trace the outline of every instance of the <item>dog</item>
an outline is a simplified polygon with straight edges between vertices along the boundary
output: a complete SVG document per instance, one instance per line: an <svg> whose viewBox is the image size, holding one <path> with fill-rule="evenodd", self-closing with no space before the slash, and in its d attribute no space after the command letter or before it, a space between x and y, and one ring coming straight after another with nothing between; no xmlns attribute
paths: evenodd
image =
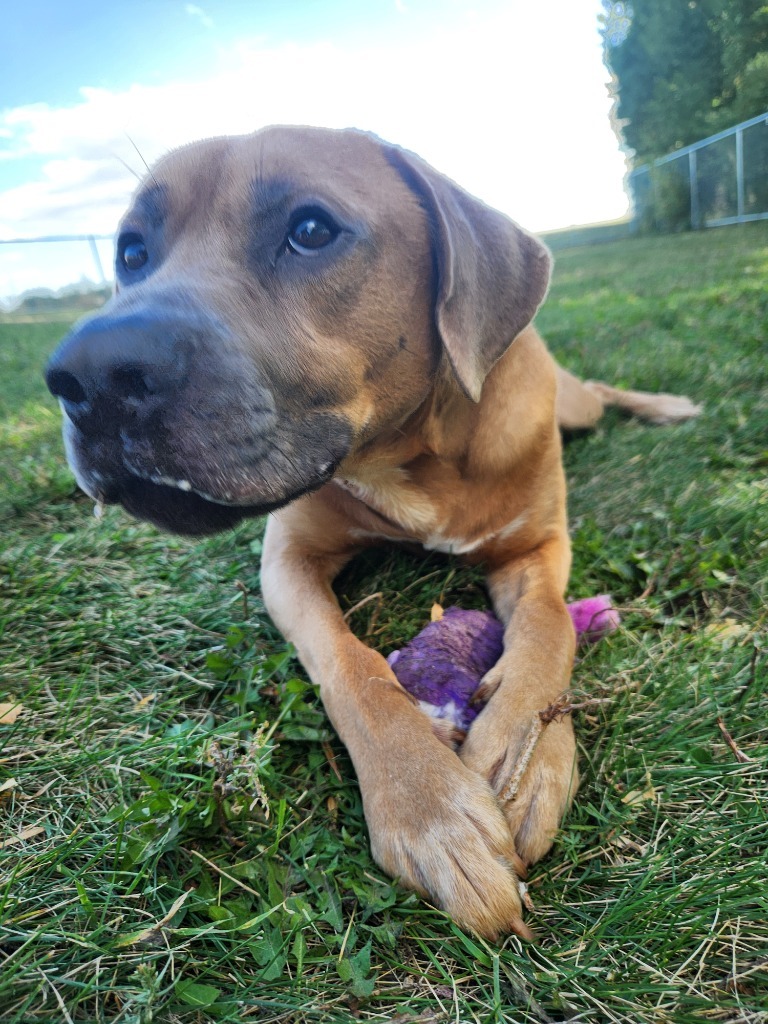
<svg viewBox="0 0 768 1024"><path fill-rule="evenodd" d="M681 421L699 412L687 398L630 391L578 380L555 363L531 322L549 287L551 258L543 243L411 154L363 132L273 126L248 136L213 138L180 148L161 159L138 189L116 239L116 295L64 339L46 367L47 384L62 406L67 456L83 491L167 530L200 536L268 512L261 581L266 607L318 687L330 719L349 752L359 780L373 857L385 871L447 911L459 925L493 940L503 933L531 934L522 917L518 878L546 853L578 785L574 732L567 716L544 731L513 801L500 803L534 715L567 690L574 656L574 633L564 600L570 560L560 429L590 428L610 403L655 422ZM494 607L505 628L504 654L483 681L477 698L487 702L456 755L404 691L383 657L351 634L332 591L332 580L357 551L382 542L412 542L484 566Z"/></svg>

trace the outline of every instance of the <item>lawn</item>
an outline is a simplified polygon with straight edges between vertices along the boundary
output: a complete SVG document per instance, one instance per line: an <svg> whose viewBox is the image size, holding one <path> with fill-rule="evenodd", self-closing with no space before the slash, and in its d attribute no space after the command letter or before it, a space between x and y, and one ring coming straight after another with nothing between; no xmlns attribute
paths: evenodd
<svg viewBox="0 0 768 1024"><path fill-rule="evenodd" d="M258 588L261 522L199 543L167 537L112 508L97 521L62 459L57 409L44 391L39 369L66 325L0 323L0 515L5 543L0 558L0 702L22 706L0 716L0 1020L21 1024L383 1021L404 1024L527 1022L768 1022L767 782L768 430L768 223L677 236L616 242L559 253L553 289L538 322L557 355L572 371L622 384L686 393L706 407L700 420L658 429L609 415L594 434L571 439L566 449L574 555L571 597L610 592L623 612L622 629L581 655L573 692L595 702L577 716L583 786L550 855L531 872L536 945L510 938L497 946L464 934L441 913L397 888L371 861L355 777L309 683L265 615ZM387 653L420 629L433 602L479 607L485 600L480 577L454 562L383 551L357 561L338 582L345 606L382 591L351 616L356 632Z"/></svg>

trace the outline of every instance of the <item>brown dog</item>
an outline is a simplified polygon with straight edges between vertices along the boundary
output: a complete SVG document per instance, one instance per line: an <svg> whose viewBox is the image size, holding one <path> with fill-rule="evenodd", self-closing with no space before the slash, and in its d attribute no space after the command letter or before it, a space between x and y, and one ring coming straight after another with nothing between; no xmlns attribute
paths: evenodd
<svg viewBox="0 0 768 1024"><path fill-rule="evenodd" d="M685 399L628 392L581 382L557 367L530 323L548 287L551 259L541 243L412 156L365 134L293 127L267 129L247 137L213 139L182 148L163 159L141 186L121 226L117 247L117 295L97 315L77 326L52 357L46 379L63 406L68 457L84 490L169 530L200 534L224 528L244 517L271 511L264 547L263 593L273 620L295 645L358 772L374 857L386 871L446 909L459 923L490 937L509 929L526 936L515 873L545 854L577 786L574 735L568 718L545 731L514 801L501 807L496 800L514 766L533 716L567 688L574 654L574 634L563 598L570 562L559 426L591 427L609 402L661 423L686 418L698 410ZM457 757L400 687L383 657L351 635L330 584L355 551L382 540L411 541L485 565L495 609L506 626L504 655L481 685L487 701Z"/></svg>

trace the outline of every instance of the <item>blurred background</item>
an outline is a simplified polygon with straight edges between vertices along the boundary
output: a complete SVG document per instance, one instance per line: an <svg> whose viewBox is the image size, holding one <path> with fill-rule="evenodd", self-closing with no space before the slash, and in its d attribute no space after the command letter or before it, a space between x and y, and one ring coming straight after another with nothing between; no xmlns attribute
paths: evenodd
<svg viewBox="0 0 768 1024"><path fill-rule="evenodd" d="M0 312L35 315L52 307L88 308L111 288L112 235L139 177L167 149L206 135L248 132L274 121L363 128L417 152L464 187L546 238L554 248L621 237L632 232L678 230L768 217L768 7L757 0L547 0L538 4L520 0L321 0L199 0L120 0L106 5L100 0L30 0L3 15L3 66L0 72Z"/></svg>

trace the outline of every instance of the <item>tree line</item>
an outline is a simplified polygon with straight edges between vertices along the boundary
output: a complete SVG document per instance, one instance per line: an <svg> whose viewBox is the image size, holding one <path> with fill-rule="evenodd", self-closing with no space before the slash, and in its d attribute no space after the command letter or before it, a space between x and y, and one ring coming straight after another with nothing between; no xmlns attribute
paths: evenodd
<svg viewBox="0 0 768 1024"><path fill-rule="evenodd" d="M613 75L616 96L615 125L623 141L635 152L633 163L639 165L768 110L768 5L760 0L635 0L631 3L604 0L601 26L606 64Z"/></svg>

